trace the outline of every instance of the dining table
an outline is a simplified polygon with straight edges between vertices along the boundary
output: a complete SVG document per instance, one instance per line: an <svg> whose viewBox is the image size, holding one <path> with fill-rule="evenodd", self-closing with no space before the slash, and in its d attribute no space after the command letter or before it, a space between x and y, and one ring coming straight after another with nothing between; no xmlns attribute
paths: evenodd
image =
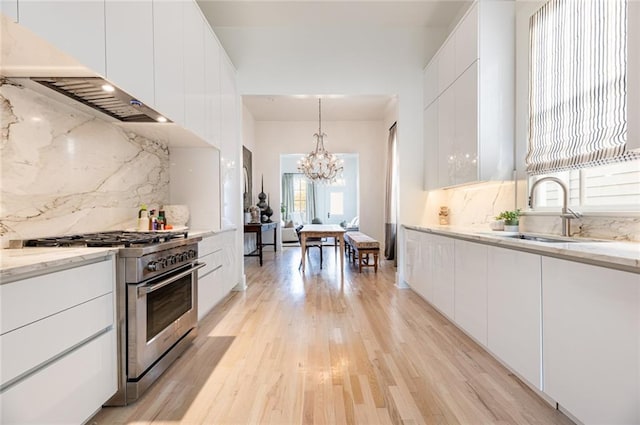
<svg viewBox="0 0 640 425"><path fill-rule="evenodd" d="M343 237L346 230L339 225L335 224L305 224L300 231L302 259L302 272L305 273L306 242L306 238L334 238L335 244L340 247L340 274L342 280L344 277L344 258L345 254L344 239Z"/></svg>

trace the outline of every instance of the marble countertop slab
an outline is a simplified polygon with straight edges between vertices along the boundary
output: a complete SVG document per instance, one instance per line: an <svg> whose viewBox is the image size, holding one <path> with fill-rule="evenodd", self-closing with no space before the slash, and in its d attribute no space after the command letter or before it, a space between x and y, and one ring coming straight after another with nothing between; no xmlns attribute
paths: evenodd
<svg viewBox="0 0 640 425"><path fill-rule="evenodd" d="M405 228L430 233L517 250L553 257L636 273L640 274L640 243L634 242L608 241L596 241L592 239L581 240L575 237L576 242L544 242L504 237L505 232L480 231L476 229L468 229L449 226L437 226L431 227L416 225L403 225ZM557 235L545 235L552 237L557 237Z"/></svg>
<svg viewBox="0 0 640 425"><path fill-rule="evenodd" d="M43 247L27 247L18 249L0 249L0 283L6 283L20 279L61 270L66 268L107 258L116 254L120 248L116 247L109 248L83 247L66 248L56 247L47 248ZM189 230L189 236L206 238L237 229L233 227L215 231L207 230Z"/></svg>
<svg viewBox="0 0 640 425"><path fill-rule="evenodd" d="M56 271L87 263L109 258L117 253L118 248L87 248L83 247L73 248L62 248L58 247L48 248L32 247L34 248L8 249L0 249L0 283L6 283L16 280Z"/></svg>

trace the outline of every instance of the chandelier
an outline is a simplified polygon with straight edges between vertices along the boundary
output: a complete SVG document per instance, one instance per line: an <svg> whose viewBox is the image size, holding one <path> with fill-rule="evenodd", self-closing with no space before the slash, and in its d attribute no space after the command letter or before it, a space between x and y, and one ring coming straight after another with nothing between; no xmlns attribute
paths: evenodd
<svg viewBox="0 0 640 425"><path fill-rule="evenodd" d="M332 154L325 149L323 140L326 135L322 132L321 125L321 99L318 99L319 107L319 127L318 131L314 136L316 140L316 145L315 150L298 161L298 170L303 173L310 180L318 183L329 184L335 182L343 170L343 161Z"/></svg>

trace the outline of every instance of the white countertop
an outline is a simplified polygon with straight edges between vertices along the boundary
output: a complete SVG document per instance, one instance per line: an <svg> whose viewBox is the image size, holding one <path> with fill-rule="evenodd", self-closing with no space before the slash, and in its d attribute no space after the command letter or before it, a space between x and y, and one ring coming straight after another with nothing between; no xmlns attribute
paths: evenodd
<svg viewBox="0 0 640 425"><path fill-rule="evenodd" d="M76 263L81 263L100 260L115 255L119 248L87 248L83 247L75 248L58 248L60 247L46 248L34 247L32 248L6 249L0 250L0 282L4 283L9 280L13 280L19 277L28 277L28 275L37 274L44 272L50 272L54 268L61 268L73 266Z"/></svg>
<svg viewBox="0 0 640 425"><path fill-rule="evenodd" d="M26 277L52 271L73 266L74 264L95 261L106 258L118 252L119 248L76 247L72 248L48 247L28 247L16 249L0 249L0 284ZM222 233L237 230L233 227L215 231L207 230L189 230L189 236L207 238Z"/></svg>
<svg viewBox="0 0 640 425"><path fill-rule="evenodd" d="M432 227L416 225L404 225L404 228L472 241L549 256L627 271L640 274L640 243L634 242L608 241L595 241L591 239L582 240L575 238L578 242L555 242L551 243L503 237L506 232L459 228L451 226L436 226ZM524 232L528 234L534 234L531 232Z"/></svg>

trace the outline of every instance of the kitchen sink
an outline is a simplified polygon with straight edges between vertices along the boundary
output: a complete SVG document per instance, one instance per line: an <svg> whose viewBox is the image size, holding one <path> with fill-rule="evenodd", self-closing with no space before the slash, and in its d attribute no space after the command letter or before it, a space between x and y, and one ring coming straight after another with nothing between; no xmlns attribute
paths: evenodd
<svg viewBox="0 0 640 425"><path fill-rule="evenodd" d="M601 242L598 240L592 239L576 238L559 236L545 235L529 234L525 233L505 234L493 233L493 235L503 238L517 239L548 243L576 243L597 242Z"/></svg>

